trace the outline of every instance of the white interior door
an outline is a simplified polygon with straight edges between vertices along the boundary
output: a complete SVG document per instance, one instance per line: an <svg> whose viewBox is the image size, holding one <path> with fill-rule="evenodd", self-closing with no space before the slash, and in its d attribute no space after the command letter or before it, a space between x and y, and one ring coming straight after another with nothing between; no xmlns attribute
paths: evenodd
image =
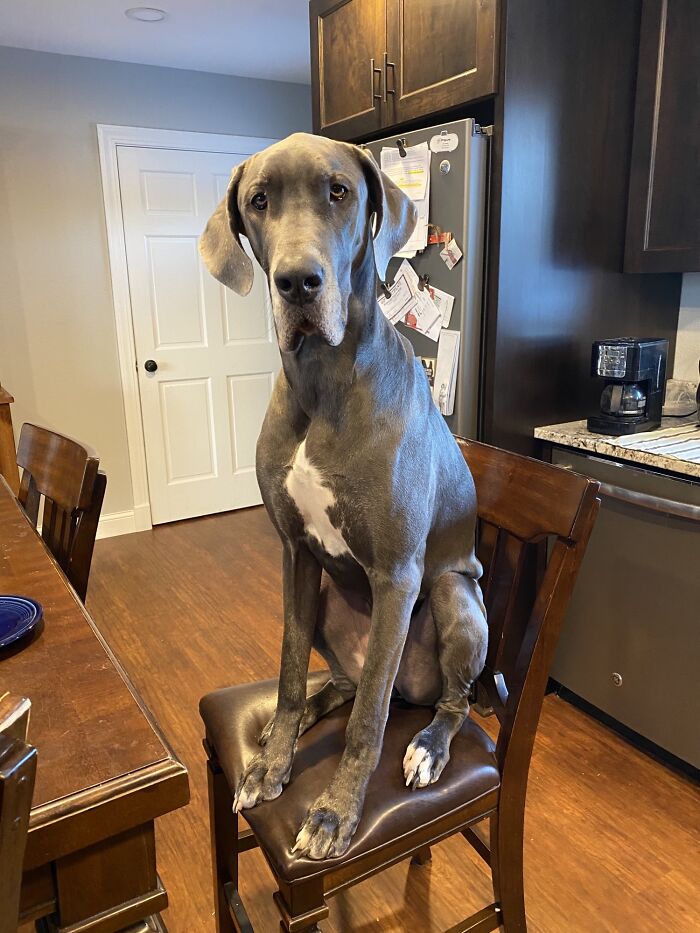
<svg viewBox="0 0 700 933"><path fill-rule="evenodd" d="M219 284L204 268L197 249L198 238L219 201L224 197L232 168L247 157L243 154L118 146L118 165L130 292L139 381L152 519L154 524L253 505L261 501L255 475L255 446L280 362L264 274L254 260L255 276L252 292L244 299ZM148 373L145 362L153 361L158 369Z"/></svg>

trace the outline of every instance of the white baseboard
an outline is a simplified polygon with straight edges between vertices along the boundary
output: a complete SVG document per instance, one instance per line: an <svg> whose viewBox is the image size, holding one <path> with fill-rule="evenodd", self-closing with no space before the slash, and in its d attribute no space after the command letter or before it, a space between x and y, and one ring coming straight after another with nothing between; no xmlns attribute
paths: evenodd
<svg viewBox="0 0 700 933"><path fill-rule="evenodd" d="M100 519L96 537L100 539L147 530L152 527L149 504L145 504L132 509L103 515Z"/></svg>

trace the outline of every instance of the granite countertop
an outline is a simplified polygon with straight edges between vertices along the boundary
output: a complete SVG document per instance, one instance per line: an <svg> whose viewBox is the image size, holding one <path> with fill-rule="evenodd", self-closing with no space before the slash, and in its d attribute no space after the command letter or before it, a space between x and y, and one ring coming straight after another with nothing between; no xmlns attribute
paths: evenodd
<svg viewBox="0 0 700 933"><path fill-rule="evenodd" d="M623 461L645 465L700 479L700 462L694 462L669 455L646 450L640 450L619 446L615 437L590 432L587 428L586 420L537 427L534 431L535 437L553 444L600 454ZM679 428L685 425L698 425L697 414L686 417L663 417L658 432ZM667 403L686 396L689 384L669 380L667 387ZM640 440L645 439L645 432L635 436Z"/></svg>

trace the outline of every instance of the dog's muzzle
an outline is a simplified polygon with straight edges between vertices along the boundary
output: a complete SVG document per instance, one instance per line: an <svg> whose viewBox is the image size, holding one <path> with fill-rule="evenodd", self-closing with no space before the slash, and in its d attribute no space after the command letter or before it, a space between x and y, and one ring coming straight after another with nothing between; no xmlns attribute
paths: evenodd
<svg viewBox="0 0 700 933"><path fill-rule="evenodd" d="M338 346L342 341L345 329L345 315L342 308L337 287L333 287L333 282L327 283L323 268L319 263L309 261L302 264L277 266L273 276L274 294L273 308L275 312L278 341L282 351L297 351L306 336L317 334L331 346Z"/></svg>

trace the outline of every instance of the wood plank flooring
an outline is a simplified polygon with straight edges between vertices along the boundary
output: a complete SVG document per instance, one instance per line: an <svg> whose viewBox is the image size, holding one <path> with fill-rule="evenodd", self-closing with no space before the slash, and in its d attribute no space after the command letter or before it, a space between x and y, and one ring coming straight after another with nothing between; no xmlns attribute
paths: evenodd
<svg viewBox="0 0 700 933"><path fill-rule="evenodd" d="M87 606L191 774L192 803L157 822L158 865L171 899L165 918L171 933L210 933L214 930L202 727L197 704L201 695L219 686L277 676L281 630L280 546L263 509L252 509L165 526L96 543ZM694 784L645 756L601 725L556 697L546 698L530 774L526 826L526 899L530 933L634 933L700 930L700 793ZM454 839L435 847L431 866L399 865L330 900L330 917L320 925L326 933L403 931L430 933L448 928L491 898L490 881L484 865L463 840ZM258 851L242 856L242 893L257 931L278 931L278 916L271 899L272 879Z"/></svg>

